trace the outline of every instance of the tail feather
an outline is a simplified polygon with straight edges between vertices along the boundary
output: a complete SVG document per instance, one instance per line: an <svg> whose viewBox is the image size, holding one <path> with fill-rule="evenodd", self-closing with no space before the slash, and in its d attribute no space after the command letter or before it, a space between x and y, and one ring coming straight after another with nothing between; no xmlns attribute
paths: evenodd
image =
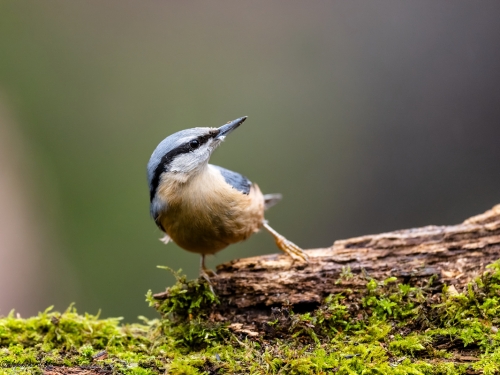
<svg viewBox="0 0 500 375"><path fill-rule="evenodd" d="M282 198L282 195L280 194L268 194L264 195L265 208L266 210L278 203Z"/></svg>

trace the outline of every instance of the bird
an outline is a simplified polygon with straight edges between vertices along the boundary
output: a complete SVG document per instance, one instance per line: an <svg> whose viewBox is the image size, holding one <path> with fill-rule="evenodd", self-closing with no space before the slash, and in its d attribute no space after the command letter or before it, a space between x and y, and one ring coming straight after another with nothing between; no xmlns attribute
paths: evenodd
<svg viewBox="0 0 500 375"><path fill-rule="evenodd" d="M308 258L305 252L298 246L274 230L265 219L264 211L277 203L282 198L280 194L263 194L257 185L241 174L209 163L212 154L231 132L238 128L248 117L243 116L218 127L198 127L182 130L170 135L160 142L153 152L147 165L147 174L150 197L150 214L157 226L165 234L161 241L166 244L172 241L185 250L200 254L200 274L205 277L210 273L205 264L205 257L216 253L230 245L244 240L262 228L266 229L274 238L277 246L294 260L307 262Z"/></svg>

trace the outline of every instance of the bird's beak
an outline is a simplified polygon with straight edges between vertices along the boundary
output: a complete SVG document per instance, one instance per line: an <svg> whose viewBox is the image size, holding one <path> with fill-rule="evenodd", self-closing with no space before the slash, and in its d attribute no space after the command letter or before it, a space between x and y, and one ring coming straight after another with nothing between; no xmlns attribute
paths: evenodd
<svg viewBox="0 0 500 375"><path fill-rule="evenodd" d="M240 125L247 119L247 116L244 116L229 122L226 124L218 128L219 130L219 134L214 138L221 141L225 139L225 137Z"/></svg>

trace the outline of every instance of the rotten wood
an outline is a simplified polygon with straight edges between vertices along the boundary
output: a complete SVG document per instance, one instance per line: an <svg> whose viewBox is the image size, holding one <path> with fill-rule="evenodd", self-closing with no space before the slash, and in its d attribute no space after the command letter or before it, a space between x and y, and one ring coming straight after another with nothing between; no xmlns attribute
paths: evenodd
<svg viewBox="0 0 500 375"><path fill-rule="evenodd" d="M258 326L272 316L273 308L285 305L297 308L313 308L329 295L350 289L354 292L365 288L367 278L380 280L394 276L400 281L420 286L434 276L437 292L442 284L454 285L453 291L461 289L474 277L483 272L486 266L500 258L500 204L483 214L473 217L458 225L448 226L429 226L374 235L370 235L336 241L330 248L306 250L309 257L309 263L295 262L286 255L276 254L235 260L217 267L217 275L211 278L212 285L221 302L220 309L214 312L214 320L231 322L230 329L249 337L259 336L266 332ZM44 370L44 375L102 375L114 373L112 369L93 365L74 368L47 366ZM478 360L477 350L466 350L460 345L454 349L455 341L445 340L437 343L436 349L453 350L455 362L474 362ZM167 298L168 291L154 295L159 299ZM105 358L106 352L96 354L96 359ZM348 278L341 276L351 272L356 277ZM470 368L467 373L477 373Z"/></svg>
<svg viewBox="0 0 500 375"><path fill-rule="evenodd" d="M382 280L388 277L396 277L402 282L418 285L435 275L437 286L444 283L455 286L457 290L462 287L475 276L484 271L485 266L500 258L500 204L483 214L473 217L458 225L448 226L429 226L373 235L369 235L337 241L330 248L306 250L309 257L309 263L297 262L285 255L276 254L235 260L217 267L217 275L211 279L214 290L221 300L225 310L232 309L235 315L252 314L251 319L269 315L272 307L286 304L296 306L317 306L327 295L344 291L348 288L354 291L364 288L366 278ZM338 281L347 271L365 278L356 277L346 280Z"/></svg>

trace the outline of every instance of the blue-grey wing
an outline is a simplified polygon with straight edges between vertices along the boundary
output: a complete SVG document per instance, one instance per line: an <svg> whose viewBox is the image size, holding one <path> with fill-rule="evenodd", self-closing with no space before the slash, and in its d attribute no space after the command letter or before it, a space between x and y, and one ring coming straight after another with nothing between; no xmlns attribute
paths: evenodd
<svg viewBox="0 0 500 375"><path fill-rule="evenodd" d="M161 213L166 211L167 207L167 204L161 201L156 197L151 203L150 206L150 214L151 216L154 220L157 226L164 232L166 232L161 223L160 218Z"/></svg>
<svg viewBox="0 0 500 375"><path fill-rule="evenodd" d="M244 176L236 172L234 172L216 165L210 165L220 171L226 182L230 185L235 189L243 193L244 194L248 195L252 184L250 180Z"/></svg>

